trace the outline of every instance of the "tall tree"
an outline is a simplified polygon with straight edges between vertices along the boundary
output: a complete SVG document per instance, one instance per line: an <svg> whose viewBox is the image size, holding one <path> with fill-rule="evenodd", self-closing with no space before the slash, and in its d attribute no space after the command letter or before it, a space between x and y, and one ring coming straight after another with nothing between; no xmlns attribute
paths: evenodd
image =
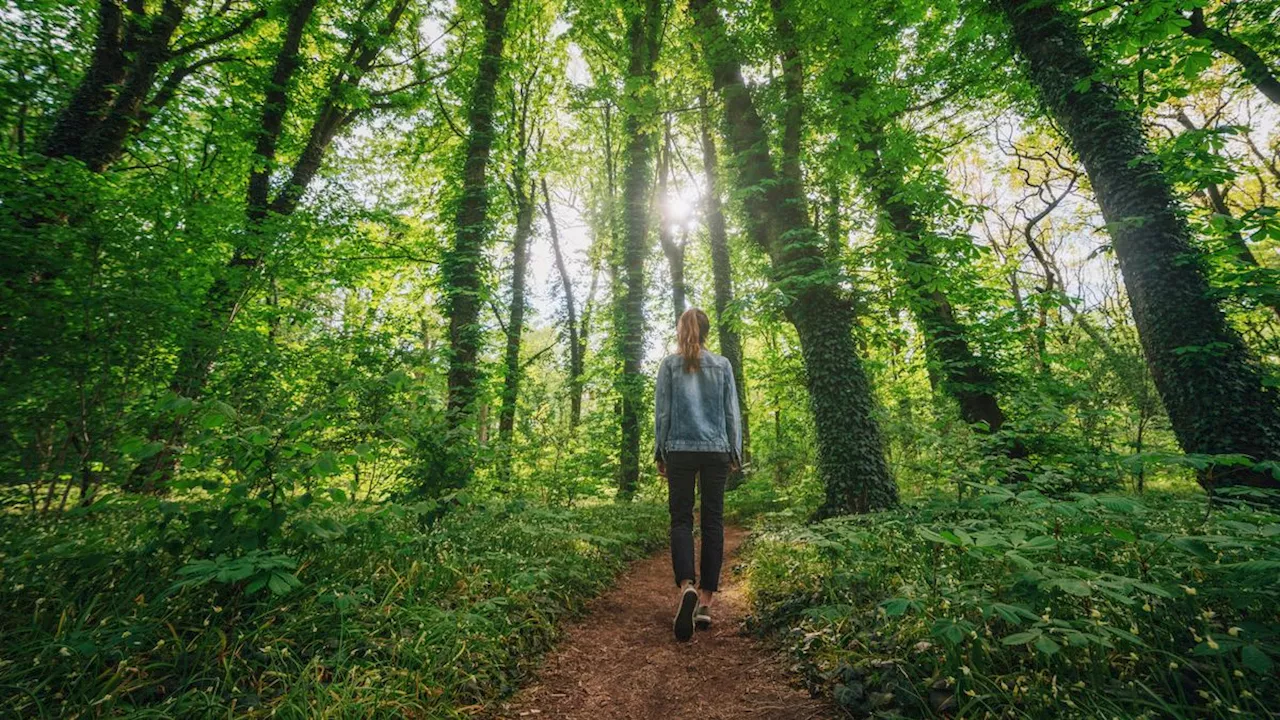
<svg viewBox="0 0 1280 720"><path fill-rule="evenodd" d="M749 408L747 402L747 384L743 369L742 344L732 307L734 300L732 271L725 218L720 196L719 162L712 129L708 99L704 92L700 97L699 125L705 186L704 209L712 261L713 285L716 327L720 353L729 361L735 375L742 425L744 463L750 460Z"/></svg>
<svg viewBox="0 0 1280 720"><path fill-rule="evenodd" d="M87 70L69 99L58 115L42 149L46 157L69 157L83 162L91 171L100 172L120 158L128 138L141 131L152 117L174 97L183 81L201 68L230 58L226 55L204 52L244 32L266 12L258 8L224 19L206 34L183 38L181 46L172 43L191 3L186 0L166 0L148 11L149 3L99 0L94 47ZM232 4L228 3L214 13L215 17L226 15ZM168 65L169 71L156 87L160 75Z"/></svg>
<svg viewBox="0 0 1280 720"><path fill-rule="evenodd" d="M724 107L726 129L752 237L771 258L774 284L791 300L785 310L800 339L818 447L818 469L825 488L825 500L818 513L827 515L874 510L897 505L898 493L885 459L883 438L875 418L870 382L854 347L852 306L842 292L840 272L826 255L822 236L811 226L800 186L781 180L772 160L765 125L744 82L739 58L713 0L691 0L690 7L705 60Z"/></svg>
<svg viewBox="0 0 1280 720"><path fill-rule="evenodd" d="M641 417L645 393L645 379L642 374L645 328L643 305L645 290L644 270L649 248L649 225L654 153L654 123L655 113L654 72L663 20L662 0L645 0L627 6L628 75L626 80L623 131L625 138L623 152L624 164L623 215L624 241L622 271L624 279L623 324L619 330L623 363L621 386L621 439L619 497L626 500L634 495L639 479Z"/></svg>
<svg viewBox="0 0 1280 720"><path fill-rule="evenodd" d="M559 233L552 207L551 198L545 176L541 181L543 209L547 221L556 268L559 276L564 297L567 336L569 349L568 385L570 392L570 427L575 429L581 420L584 362L586 347L585 329L580 329L572 282L560 243ZM584 318L583 325L587 324Z"/></svg>
<svg viewBox="0 0 1280 720"><path fill-rule="evenodd" d="M477 363L483 332L479 317L483 297L482 268L490 230L488 168L494 137L494 105L501 76L508 14L513 0L480 0L483 17L483 33L479 59L467 110L467 139L463 145L461 183L454 223L454 242L441 263L450 343L448 386L449 421L454 428L461 427L469 421L478 394L479 370Z"/></svg>
<svg viewBox="0 0 1280 720"><path fill-rule="evenodd" d="M932 248L936 243L906 181L906 170L898 160L898 154L884 148L886 131L876 128L867 131L859 144L867 158L860 174L878 210L881 232L895 245L888 250L896 271L906 291L907 303L924 337L930 362L937 367L940 389L954 399L965 422L995 433L1002 429L1006 418L996 394L997 387L993 373L972 350L968 330L956 315L950 299L945 291L940 269ZM1015 443L1006 451L1018 458L1027 453L1020 443Z"/></svg>
<svg viewBox="0 0 1280 720"><path fill-rule="evenodd" d="M524 331L526 305L525 292L529 247L536 204L537 184L529 178L528 159L531 137L530 103L533 97L532 81L536 72L520 87L519 102L513 97L512 108L516 121L516 147L510 189L516 215L512 254L511 298L506 326L506 344L502 393L499 414L500 461L499 472L504 479L509 479L516 412L523 368L520 357L522 336Z"/></svg>
<svg viewBox="0 0 1280 720"><path fill-rule="evenodd" d="M1026 72L1042 103L1060 126L1085 167L1111 236L1146 357L1178 441L1188 453L1243 454L1261 460L1280 460L1280 413L1274 391L1263 384L1260 371L1238 334L1227 323L1208 286L1202 264L1169 183L1149 149L1139 117L1123 101L1115 87L1099 79L1099 69L1083 43L1075 19L1053 3L1028 0L998 0L994 3L1006 18ZM1271 474L1247 468L1216 473L1212 482L1280 487Z"/></svg>
<svg viewBox="0 0 1280 720"><path fill-rule="evenodd" d="M675 225L671 210L673 202L670 192L672 149L672 141L670 115L664 116L662 146L658 163L658 189L656 195L659 243L668 265L671 287L671 297L674 321L678 321L686 307L685 252L684 242L677 242L675 235Z"/></svg>
<svg viewBox="0 0 1280 720"><path fill-rule="evenodd" d="M290 109L293 78L300 65L300 53L306 29L316 8L317 0L294 0L287 15L283 35L263 94L258 125L254 131L253 161L248 174L245 206L246 232L206 292L194 322L181 339L178 361L168 389L176 395L197 400L202 394L226 333L246 303L255 295L266 268L265 256L273 243L271 219L288 217L296 211L301 197L319 172L326 152L338 134L367 108L351 104L352 95L375 64L401 22L411 0L394 0L373 24L373 28L354 35L346 51L351 63L339 69L330 79L325 92L310 121L305 140L284 181L272 196L271 175ZM184 443L185 423L182 418L156 418L148 434L150 441L164 444L163 449L140 462L131 473L130 486L137 488L162 487L172 476Z"/></svg>

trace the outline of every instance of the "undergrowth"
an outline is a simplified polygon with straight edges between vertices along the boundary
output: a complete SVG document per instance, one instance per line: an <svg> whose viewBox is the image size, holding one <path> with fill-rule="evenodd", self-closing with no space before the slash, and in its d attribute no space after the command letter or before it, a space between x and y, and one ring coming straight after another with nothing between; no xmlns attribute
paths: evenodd
<svg viewBox="0 0 1280 720"><path fill-rule="evenodd" d="M515 501L456 507L427 527L429 517L402 505L328 507L291 518L283 543L271 550L209 554L202 547L174 545L171 538L193 536L188 525L199 509L174 510L174 504L142 501L58 518L6 519L0 541L0 715L20 717L381 717L433 718L463 715L512 689L555 638L559 621L609 584L625 563L658 547L666 540L665 510L646 504L555 510Z"/></svg>
<svg viewBox="0 0 1280 720"><path fill-rule="evenodd" d="M1208 509L1203 498L1079 494L1055 500L1036 491L990 487L959 505L953 497L913 503L895 511L803 525L791 514L769 520L745 555L755 629L780 638L815 691L828 693L852 715L884 717L1047 718L1272 718L1280 715L1280 683L1274 662L1280 655L1280 516L1242 506Z"/></svg>

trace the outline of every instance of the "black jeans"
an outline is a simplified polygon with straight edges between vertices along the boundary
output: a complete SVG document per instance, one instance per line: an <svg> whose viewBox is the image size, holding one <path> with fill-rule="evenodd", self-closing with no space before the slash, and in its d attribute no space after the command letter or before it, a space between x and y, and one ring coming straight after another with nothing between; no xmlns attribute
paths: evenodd
<svg viewBox="0 0 1280 720"><path fill-rule="evenodd" d="M723 514L725 485L730 469L731 456L727 453L705 452L669 452L666 457L669 491L670 537L672 562L677 586L686 580L697 581L694 569L693 512L696 478L700 477L701 491L701 589L716 592L721 569L724 540Z"/></svg>

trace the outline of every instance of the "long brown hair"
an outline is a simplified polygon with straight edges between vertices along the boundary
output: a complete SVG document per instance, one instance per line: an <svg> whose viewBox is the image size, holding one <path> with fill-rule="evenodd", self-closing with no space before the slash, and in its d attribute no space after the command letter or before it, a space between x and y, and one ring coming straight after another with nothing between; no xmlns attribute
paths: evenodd
<svg viewBox="0 0 1280 720"><path fill-rule="evenodd" d="M699 308L690 308L680 316L677 326L677 338L678 352L683 357L685 372L692 372L700 369L700 352L710 329L710 323L707 314Z"/></svg>

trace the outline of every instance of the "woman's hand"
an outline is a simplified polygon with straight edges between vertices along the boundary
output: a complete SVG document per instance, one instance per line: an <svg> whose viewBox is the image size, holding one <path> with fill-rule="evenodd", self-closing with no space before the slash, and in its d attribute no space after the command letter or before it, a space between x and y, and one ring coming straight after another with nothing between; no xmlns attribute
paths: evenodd
<svg viewBox="0 0 1280 720"><path fill-rule="evenodd" d="M658 474L662 477L667 478L667 468L665 463L661 461L657 461L657 468Z"/></svg>

